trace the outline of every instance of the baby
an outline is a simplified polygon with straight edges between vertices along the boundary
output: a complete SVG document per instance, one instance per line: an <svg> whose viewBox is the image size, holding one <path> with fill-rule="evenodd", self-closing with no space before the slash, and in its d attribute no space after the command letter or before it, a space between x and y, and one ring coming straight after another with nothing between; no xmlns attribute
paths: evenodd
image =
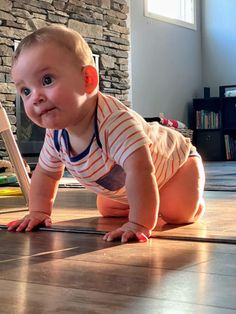
<svg viewBox="0 0 236 314"><path fill-rule="evenodd" d="M40 154L38 163L32 177L30 190L29 213L23 218L8 224L8 230L30 231L40 224L51 227L51 214L59 182L65 168L89 190L94 191L97 195L97 208L104 217L115 217L128 216L128 222L103 236L105 241L120 239L122 243L131 240L147 241L155 227L159 216L168 223L179 224L195 222L204 212L203 194L205 177L201 158L190 141L178 132L157 123L147 123L138 113L128 108L115 98L101 93L98 88L98 75L90 48L80 34L64 26L54 25L42 28L29 35L21 41L13 57L12 76L18 92L22 98L27 116L36 124L46 129L44 144Z"/></svg>

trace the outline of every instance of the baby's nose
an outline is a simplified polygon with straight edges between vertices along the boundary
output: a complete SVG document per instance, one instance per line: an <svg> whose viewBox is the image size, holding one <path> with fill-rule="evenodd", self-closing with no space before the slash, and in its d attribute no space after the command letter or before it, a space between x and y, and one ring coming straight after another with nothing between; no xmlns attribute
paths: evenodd
<svg viewBox="0 0 236 314"><path fill-rule="evenodd" d="M44 94L40 92L35 91L33 97L33 101L34 105L37 105L42 103L45 102L46 98Z"/></svg>

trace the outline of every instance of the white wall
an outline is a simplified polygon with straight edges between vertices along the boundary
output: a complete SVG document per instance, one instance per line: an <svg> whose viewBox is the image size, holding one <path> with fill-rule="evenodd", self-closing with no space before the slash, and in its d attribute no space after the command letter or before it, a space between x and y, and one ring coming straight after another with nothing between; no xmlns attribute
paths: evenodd
<svg viewBox="0 0 236 314"><path fill-rule="evenodd" d="M203 85L211 87L211 96L219 96L219 85L236 85L236 12L236 0L202 0L203 21L202 19L203 25L202 39L203 45Z"/></svg>
<svg viewBox="0 0 236 314"><path fill-rule="evenodd" d="M166 117L180 120L188 124L188 112L192 105L192 98L197 97L202 97L202 70L201 47L200 16L199 0L197 0L197 15L198 29L196 31L159 21L148 18L144 16L144 7L143 0L129 0L130 4L131 44L131 58L132 108L144 116L157 116L160 112L164 112Z"/></svg>

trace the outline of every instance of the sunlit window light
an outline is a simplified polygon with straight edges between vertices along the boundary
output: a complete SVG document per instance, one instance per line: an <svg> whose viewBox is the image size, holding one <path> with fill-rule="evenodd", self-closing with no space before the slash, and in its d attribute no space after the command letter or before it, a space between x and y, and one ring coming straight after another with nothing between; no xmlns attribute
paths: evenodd
<svg viewBox="0 0 236 314"><path fill-rule="evenodd" d="M171 23L191 28L196 28L195 13L195 0L145 0L145 15L149 17L159 19Z"/></svg>

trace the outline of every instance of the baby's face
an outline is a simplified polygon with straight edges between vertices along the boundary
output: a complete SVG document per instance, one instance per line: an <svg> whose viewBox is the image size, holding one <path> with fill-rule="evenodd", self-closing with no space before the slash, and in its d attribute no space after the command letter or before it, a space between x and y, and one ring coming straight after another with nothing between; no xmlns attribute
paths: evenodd
<svg viewBox="0 0 236 314"><path fill-rule="evenodd" d="M22 51L12 69L12 78L16 85L17 91L23 99L25 110L29 118L38 125L45 128L58 129L69 127L79 122L83 115L84 105L86 101L86 96L83 76L82 73L82 67L76 63L75 57L65 48L63 48L54 43L44 43L35 45Z"/></svg>

